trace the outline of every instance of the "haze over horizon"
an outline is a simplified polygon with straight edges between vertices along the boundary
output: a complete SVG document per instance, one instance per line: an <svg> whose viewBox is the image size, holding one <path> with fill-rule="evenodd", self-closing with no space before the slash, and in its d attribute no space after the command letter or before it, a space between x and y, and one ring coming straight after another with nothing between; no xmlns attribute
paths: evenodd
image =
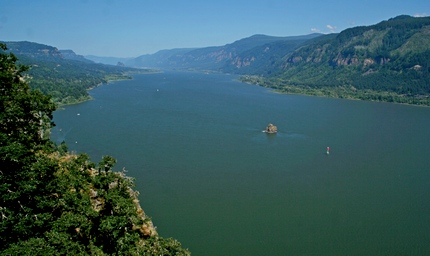
<svg viewBox="0 0 430 256"><path fill-rule="evenodd" d="M183 1L165 0L161 1L145 0L108 0L52 1L46 0L22 2L0 0L2 7L0 11L0 41L27 41L50 45L62 50L69 49L81 55L88 55L122 57L135 57L165 49L180 48L192 48L224 45L257 34L276 36L292 36L316 33L336 33L350 27L371 25L400 15L425 16L430 15L430 2L426 0L407 1L397 0L388 1L384 0L341 1L337 0L319 1L295 1L272 0L262 1L246 0L229 1L225 0L209 1Z"/></svg>

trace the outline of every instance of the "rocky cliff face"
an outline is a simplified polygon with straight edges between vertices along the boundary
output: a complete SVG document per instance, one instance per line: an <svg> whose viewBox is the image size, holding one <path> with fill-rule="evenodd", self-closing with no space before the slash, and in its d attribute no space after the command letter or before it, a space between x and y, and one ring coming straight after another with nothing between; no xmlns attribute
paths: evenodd
<svg viewBox="0 0 430 256"><path fill-rule="evenodd" d="M7 45L10 52L12 52L15 54L27 56L34 58L44 59L59 58L63 58L63 56L60 51L56 48L51 46L40 44L29 42L6 42Z"/></svg>
<svg viewBox="0 0 430 256"><path fill-rule="evenodd" d="M255 62L255 58L253 55L252 57L246 58L235 57L231 62L231 64L235 66L235 67L239 69L243 67L246 67L251 65L254 60Z"/></svg>
<svg viewBox="0 0 430 256"><path fill-rule="evenodd" d="M402 103L430 105L429 99L430 95L430 36L430 17L422 17L400 16L369 26L356 27L344 30L341 33L321 36L283 56L281 61L269 67L275 72L268 74L266 79L258 82L264 86L290 93L302 93L314 95L394 102Z"/></svg>
<svg viewBox="0 0 430 256"><path fill-rule="evenodd" d="M66 59L73 60L82 61L88 63L94 63L94 62L85 58L84 56L76 54L73 50L60 50L61 55Z"/></svg>
<svg viewBox="0 0 430 256"><path fill-rule="evenodd" d="M281 68L288 68L288 67L305 63L328 63L331 67L352 66L360 66L364 68L374 65L382 66L411 54L427 53L430 49L430 18L417 18L400 16L378 24L366 27L357 27L345 30L330 39L320 41L301 48L287 56Z"/></svg>
<svg viewBox="0 0 430 256"><path fill-rule="evenodd" d="M229 73L235 73L239 70L244 73L253 73L266 66L267 62L272 63L279 58L294 49L299 45L308 40L319 36L319 34L309 34L311 35L284 37L276 37L261 35L256 35L246 38L238 40L230 44L194 49L179 49L165 50L149 55L143 55L127 62L126 65L137 66L147 66L186 69L213 70Z"/></svg>

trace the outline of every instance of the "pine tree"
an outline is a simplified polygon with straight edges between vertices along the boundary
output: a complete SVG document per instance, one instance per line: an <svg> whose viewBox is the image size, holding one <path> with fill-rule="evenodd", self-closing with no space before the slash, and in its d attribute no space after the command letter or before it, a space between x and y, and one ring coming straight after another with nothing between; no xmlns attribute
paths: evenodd
<svg viewBox="0 0 430 256"><path fill-rule="evenodd" d="M20 239L24 239L42 231L38 227L43 226L44 222L50 219L37 218L38 208L44 208L36 203L38 197L50 188L46 181L52 180L53 170L47 165L41 165L40 152L52 146L47 133L53 125L51 121L55 106L51 101L49 96L45 96L40 92L31 90L23 73L29 69L27 66L17 65L17 59L12 53L6 54L7 49L4 44L0 44L0 85L0 212L1 216L0 233L0 249L10 243Z"/></svg>
<svg viewBox="0 0 430 256"><path fill-rule="evenodd" d="M116 160L109 156L104 156L98 167L84 154L74 155L67 153L67 146L64 142L58 147L49 140L49 129L53 127L52 116L55 106L50 97L44 95L39 91L31 91L24 73L29 67L16 64L17 58L11 53L6 53L7 47L0 43L0 255L190 255L189 251L182 248L180 243L173 239L166 239L159 237L149 217L145 215L138 202L138 193L132 189L134 182L122 172L118 173L113 171Z"/></svg>

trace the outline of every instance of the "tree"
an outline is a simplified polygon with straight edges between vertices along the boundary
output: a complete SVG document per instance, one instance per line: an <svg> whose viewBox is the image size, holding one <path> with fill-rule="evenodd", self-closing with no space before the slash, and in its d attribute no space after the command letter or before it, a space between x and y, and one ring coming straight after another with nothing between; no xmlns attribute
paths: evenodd
<svg viewBox="0 0 430 256"><path fill-rule="evenodd" d="M31 236L38 230L36 226L50 220L39 219L35 221L30 219L38 214L36 198L49 189L49 185L46 181L52 180L53 170L49 164L41 165L43 161L40 155L41 151L50 148L52 144L49 139L48 131L53 125L52 120L52 113L55 109L55 105L51 102L50 97L44 95L38 91L31 91L23 72L27 71L29 67L16 64L17 58L11 53L7 54L3 52L0 56L0 200L0 208L2 220L0 227L1 236L0 241L0 249L8 243ZM4 51L8 50L4 44L0 44L0 49Z"/></svg>
<svg viewBox="0 0 430 256"><path fill-rule="evenodd" d="M52 113L55 109L50 97L44 95L39 91L31 91L24 74L28 67L15 64L17 59L12 53L6 54L6 46L0 43L0 109L0 255L185 255L191 254L185 249L181 248L181 244L173 239L166 239L159 237L149 217L145 215L138 202L138 192L133 190L134 184L133 179L112 170L117 160L109 156L104 156L98 167L84 154L75 155L67 153L67 145L63 143L56 147L49 139L49 129L53 126Z"/></svg>
<svg viewBox="0 0 430 256"><path fill-rule="evenodd" d="M26 77L23 72L29 70L29 66L19 65L16 64L17 59L13 53L8 54L2 53L0 55L0 132L2 135L2 144L6 141L19 143L29 147L39 147L50 143L49 136L45 133L54 125L51 121L53 112L56 108L54 103L51 102L51 97L44 95L39 91L30 90ZM4 51L8 48L3 44L0 44L0 49Z"/></svg>

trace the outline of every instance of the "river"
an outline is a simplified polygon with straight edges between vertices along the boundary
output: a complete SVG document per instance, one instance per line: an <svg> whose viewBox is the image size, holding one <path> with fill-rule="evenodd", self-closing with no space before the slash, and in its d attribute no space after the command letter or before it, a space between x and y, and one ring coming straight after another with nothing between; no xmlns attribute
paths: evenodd
<svg viewBox="0 0 430 256"><path fill-rule="evenodd" d="M99 162L103 155L110 155L118 160L115 170L128 169L128 175L135 177L142 207L152 219L160 235L177 239L195 255L430 255L430 108L383 103L278 94L257 86L237 82L235 76L229 75L169 71L164 73L134 76L133 80L112 82L89 91L94 100L67 107L54 113L55 127L52 132L52 139L57 143L65 140L70 150L89 154L94 162ZM276 135L261 132L271 122L279 128ZM326 154L326 147L330 147L330 155Z"/></svg>

